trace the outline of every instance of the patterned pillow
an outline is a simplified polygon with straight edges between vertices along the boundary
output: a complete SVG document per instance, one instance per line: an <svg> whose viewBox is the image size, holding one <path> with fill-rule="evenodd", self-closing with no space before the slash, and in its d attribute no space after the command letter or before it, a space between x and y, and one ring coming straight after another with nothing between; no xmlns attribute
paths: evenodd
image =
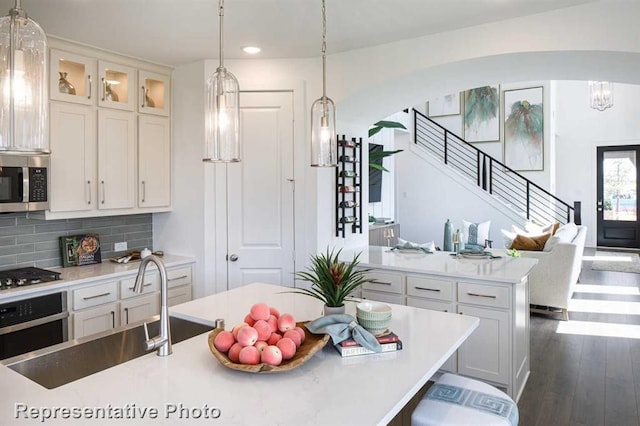
<svg viewBox="0 0 640 426"><path fill-rule="evenodd" d="M475 244L483 246L485 245L485 240L489 240L490 221L479 223L469 222L463 219L463 226L464 240L465 244Z"/></svg>

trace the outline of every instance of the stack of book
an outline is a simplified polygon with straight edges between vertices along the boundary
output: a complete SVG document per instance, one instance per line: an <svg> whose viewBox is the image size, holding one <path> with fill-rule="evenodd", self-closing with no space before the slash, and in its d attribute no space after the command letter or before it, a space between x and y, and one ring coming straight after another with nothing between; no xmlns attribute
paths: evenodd
<svg viewBox="0 0 640 426"><path fill-rule="evenodd" d="M334 345L334 346L341 355L342 357L346 357L370 354L374 354L377 353L364 347L352 339L348 339L339 343ZM382 348L381 352L389 352L402 350L402 342L396 334L392 332L376 337Z"/></svg>

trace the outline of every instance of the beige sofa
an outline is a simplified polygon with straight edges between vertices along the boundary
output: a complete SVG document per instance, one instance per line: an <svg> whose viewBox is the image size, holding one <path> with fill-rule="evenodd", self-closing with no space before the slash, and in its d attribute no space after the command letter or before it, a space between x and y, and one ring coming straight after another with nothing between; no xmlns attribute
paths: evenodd
<svg viewBox="0 0 640 426"><path fill-rule="evenodd" d="M530 300L531 307L531 311L549 314L556 312L561 313L564 320L568 320L568 306L580 274L587 229L585 226L577 226L577 232L571 240L567 240L560 237L551 242L551 247L549 251L521 251L521 256L538 259L538 264L534 267L529 276ZM538 306L557 309L539 308Z"/></svg>

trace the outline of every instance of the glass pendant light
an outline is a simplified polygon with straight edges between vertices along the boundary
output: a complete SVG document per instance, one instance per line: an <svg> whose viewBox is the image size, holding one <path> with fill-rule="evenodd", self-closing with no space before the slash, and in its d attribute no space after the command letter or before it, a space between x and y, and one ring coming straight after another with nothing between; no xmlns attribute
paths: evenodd
<svg viewBox="0 0 640 426"><path fill-rule="evenodd" d="M311 110L311 166L320 167L332 167L337 166L337 154L335 120L335 106L332 100L326 96L326 15L325 0L322 0L322 23L323 27L322 42L323 93L321 98L317 99L313 104Z"/></svg>
<svg viewBox="0 0 640 426"><path fill-rule="evenodd" d="M596 109L602 111L613 106L613 83L605 81L589 81L589 92L590 104L591 108Z"/></svg>
<svg viewBox="0 0 640 426"><path fill-rule="evenodd" d="M214 74L210 76L207 82L207 95L205 115L205 123L206 157L202 161L209 162L240 162L240 143L239 130L240 126L239 87L237 79L223 66L223 30L224 0L219 0L219 20L220 40L219 53L220 57L219 66Z"/></svg>
<svg viewBox="0 0 640 426"><path fill-rule="evenodd" d="M14 8L10 10L8 15L0 18L0 88L2 99L0 106L0 151L50 152L46 136L47 122L47 70L46 64L47 38L45 33L37 23L30 19L22 8L22 0L16 0Z"/></svg>

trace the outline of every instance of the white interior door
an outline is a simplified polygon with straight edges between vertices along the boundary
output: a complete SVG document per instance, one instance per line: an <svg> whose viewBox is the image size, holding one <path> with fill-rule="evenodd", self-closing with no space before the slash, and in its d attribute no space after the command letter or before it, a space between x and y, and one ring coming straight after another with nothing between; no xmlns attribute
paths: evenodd
<svg viewBox="0 0 640 426"><path fill-rule="evenodd" d="M260 282L293 287L294 280L294 192L293 169L293 92L242 92L240 97L242 152L241 162L227 165L227 247L228 289L255 282Z"/></svg>

